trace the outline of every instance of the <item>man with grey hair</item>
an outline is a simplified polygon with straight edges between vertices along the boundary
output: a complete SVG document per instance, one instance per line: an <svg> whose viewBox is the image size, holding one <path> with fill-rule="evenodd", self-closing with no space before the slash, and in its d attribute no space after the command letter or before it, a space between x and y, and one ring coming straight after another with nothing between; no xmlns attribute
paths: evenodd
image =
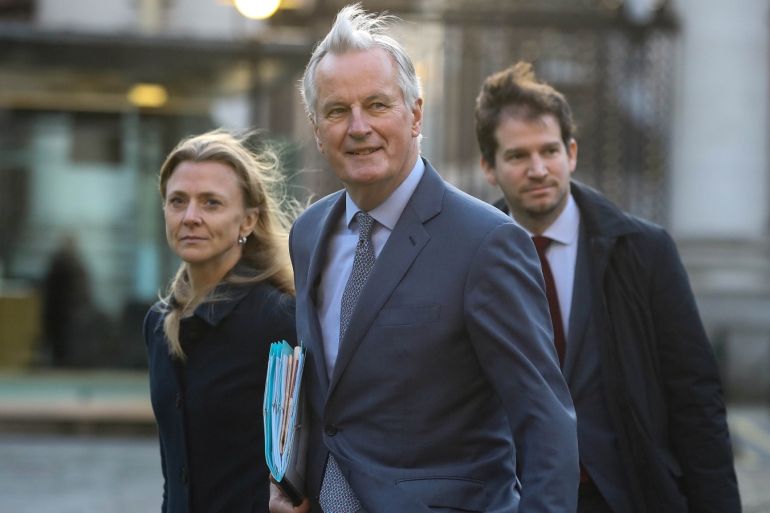
<svg viewBox="0 0 770 513"><path fill-rule="evenodd" d="M539 261L531 240L504 214L446 184L419 152L423 102L414 66L401 45L383 32L392 18L367 14L357 4L341 9L329 34L313 52L302 82L302 94L319 149L345 188L314 203L294 224L290 241L297 295L297 331L308 352L305 377L310 432L305 491L310 500L293 509L278 487L272 486L271 512L378 513L426 513L439 510L509 513L574 513L576 502L578 467L574 410L558 364Z"/></svg>

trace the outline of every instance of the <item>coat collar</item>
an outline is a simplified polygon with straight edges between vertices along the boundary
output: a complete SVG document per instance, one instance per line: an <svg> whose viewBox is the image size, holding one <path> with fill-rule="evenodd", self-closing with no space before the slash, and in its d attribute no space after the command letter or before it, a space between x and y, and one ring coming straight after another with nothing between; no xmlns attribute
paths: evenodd
<svg viewBox="0 0 770 513"><path fill-rule="evenodd" d="M572 180L571 185L571 192L581 212L582 218L589 236L598 236L610 238L615 238L632 233L638 232L639 228L630 215L624 212L604 196L596 190L580 182Z"/></svg>
<svg viewBox="0 0 770 513"><path fill-rule="evenodd" d="M222 280L209 295L209 299L198 305L192 315L202 320L211 326L216 326L226 317L231 313L240 302L250 291L254 283L229 283ZM240 262L227 273L229 277L236 276L247 277L256 273L248 264Z"/></svg>

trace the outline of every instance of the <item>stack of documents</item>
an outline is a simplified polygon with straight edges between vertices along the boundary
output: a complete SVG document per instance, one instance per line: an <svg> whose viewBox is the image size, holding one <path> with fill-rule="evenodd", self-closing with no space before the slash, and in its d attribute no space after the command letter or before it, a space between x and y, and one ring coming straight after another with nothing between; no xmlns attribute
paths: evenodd
<svg viewBox="0 0 770 513"><path fill-rule="evenodd" d="M271 343L270 349L263 407L265 446L266 461L273 478L295 505L299 505L304 495L304 467L307 436L307 429L303 429L304 403L301 384L305 358L305 349L299 346L293 348L285 341Z"/></svg>

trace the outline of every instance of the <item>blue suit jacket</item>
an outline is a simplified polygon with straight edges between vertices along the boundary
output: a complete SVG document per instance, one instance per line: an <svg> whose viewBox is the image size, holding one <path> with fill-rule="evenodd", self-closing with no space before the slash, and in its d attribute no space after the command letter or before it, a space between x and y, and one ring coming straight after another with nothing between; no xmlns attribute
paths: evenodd
<svg viewBox="0 0 770 513"><path fill-rule="evenodd" d="M329 235L345 208L342 191L316 202L294 223L290 242L297 289L297 336L310 352L306 373L311 422L307 483L310 498L317 498L328 450L332 452L350 483L369 513L448 511L453 510L516 513L575 512L578 465L574 410L557 362L539 262L530 239L502 213L446 184L426 161L426 171L377 260L340 347L334 370L329 379L323 355L323 342L316 307L317 288L324 265Z"/></svg>

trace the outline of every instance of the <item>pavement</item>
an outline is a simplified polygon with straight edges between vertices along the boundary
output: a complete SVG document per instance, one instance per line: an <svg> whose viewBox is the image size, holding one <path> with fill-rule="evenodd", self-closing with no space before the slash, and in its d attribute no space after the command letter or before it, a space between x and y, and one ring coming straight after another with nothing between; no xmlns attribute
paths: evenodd
<svg viewBox="0 0 770 513"><path fill-rule="evenodd" d="M770 404L728 404L728 421L733 441L735 465L743 507L743 513L770 513Z"/></svg>
<svg viewBox="0 0 770 513"><path fill-rule="evenodd" d="M144 513L161 511L163 478L161 472L157 436L120 435L0 433L0 513Z"/></svg>
<svg viewBox="0 0 770 513"><path fill-rule="evenodd" d="M103 371L62 371L0 372L0 513L78 513L83 512L114 513L140 513L159 510L160 471L155 426L150 404L147 374L141 371ZM770 513L770 403L729 404L728 419L734 444L735 464L745 513Z"/></svg>

